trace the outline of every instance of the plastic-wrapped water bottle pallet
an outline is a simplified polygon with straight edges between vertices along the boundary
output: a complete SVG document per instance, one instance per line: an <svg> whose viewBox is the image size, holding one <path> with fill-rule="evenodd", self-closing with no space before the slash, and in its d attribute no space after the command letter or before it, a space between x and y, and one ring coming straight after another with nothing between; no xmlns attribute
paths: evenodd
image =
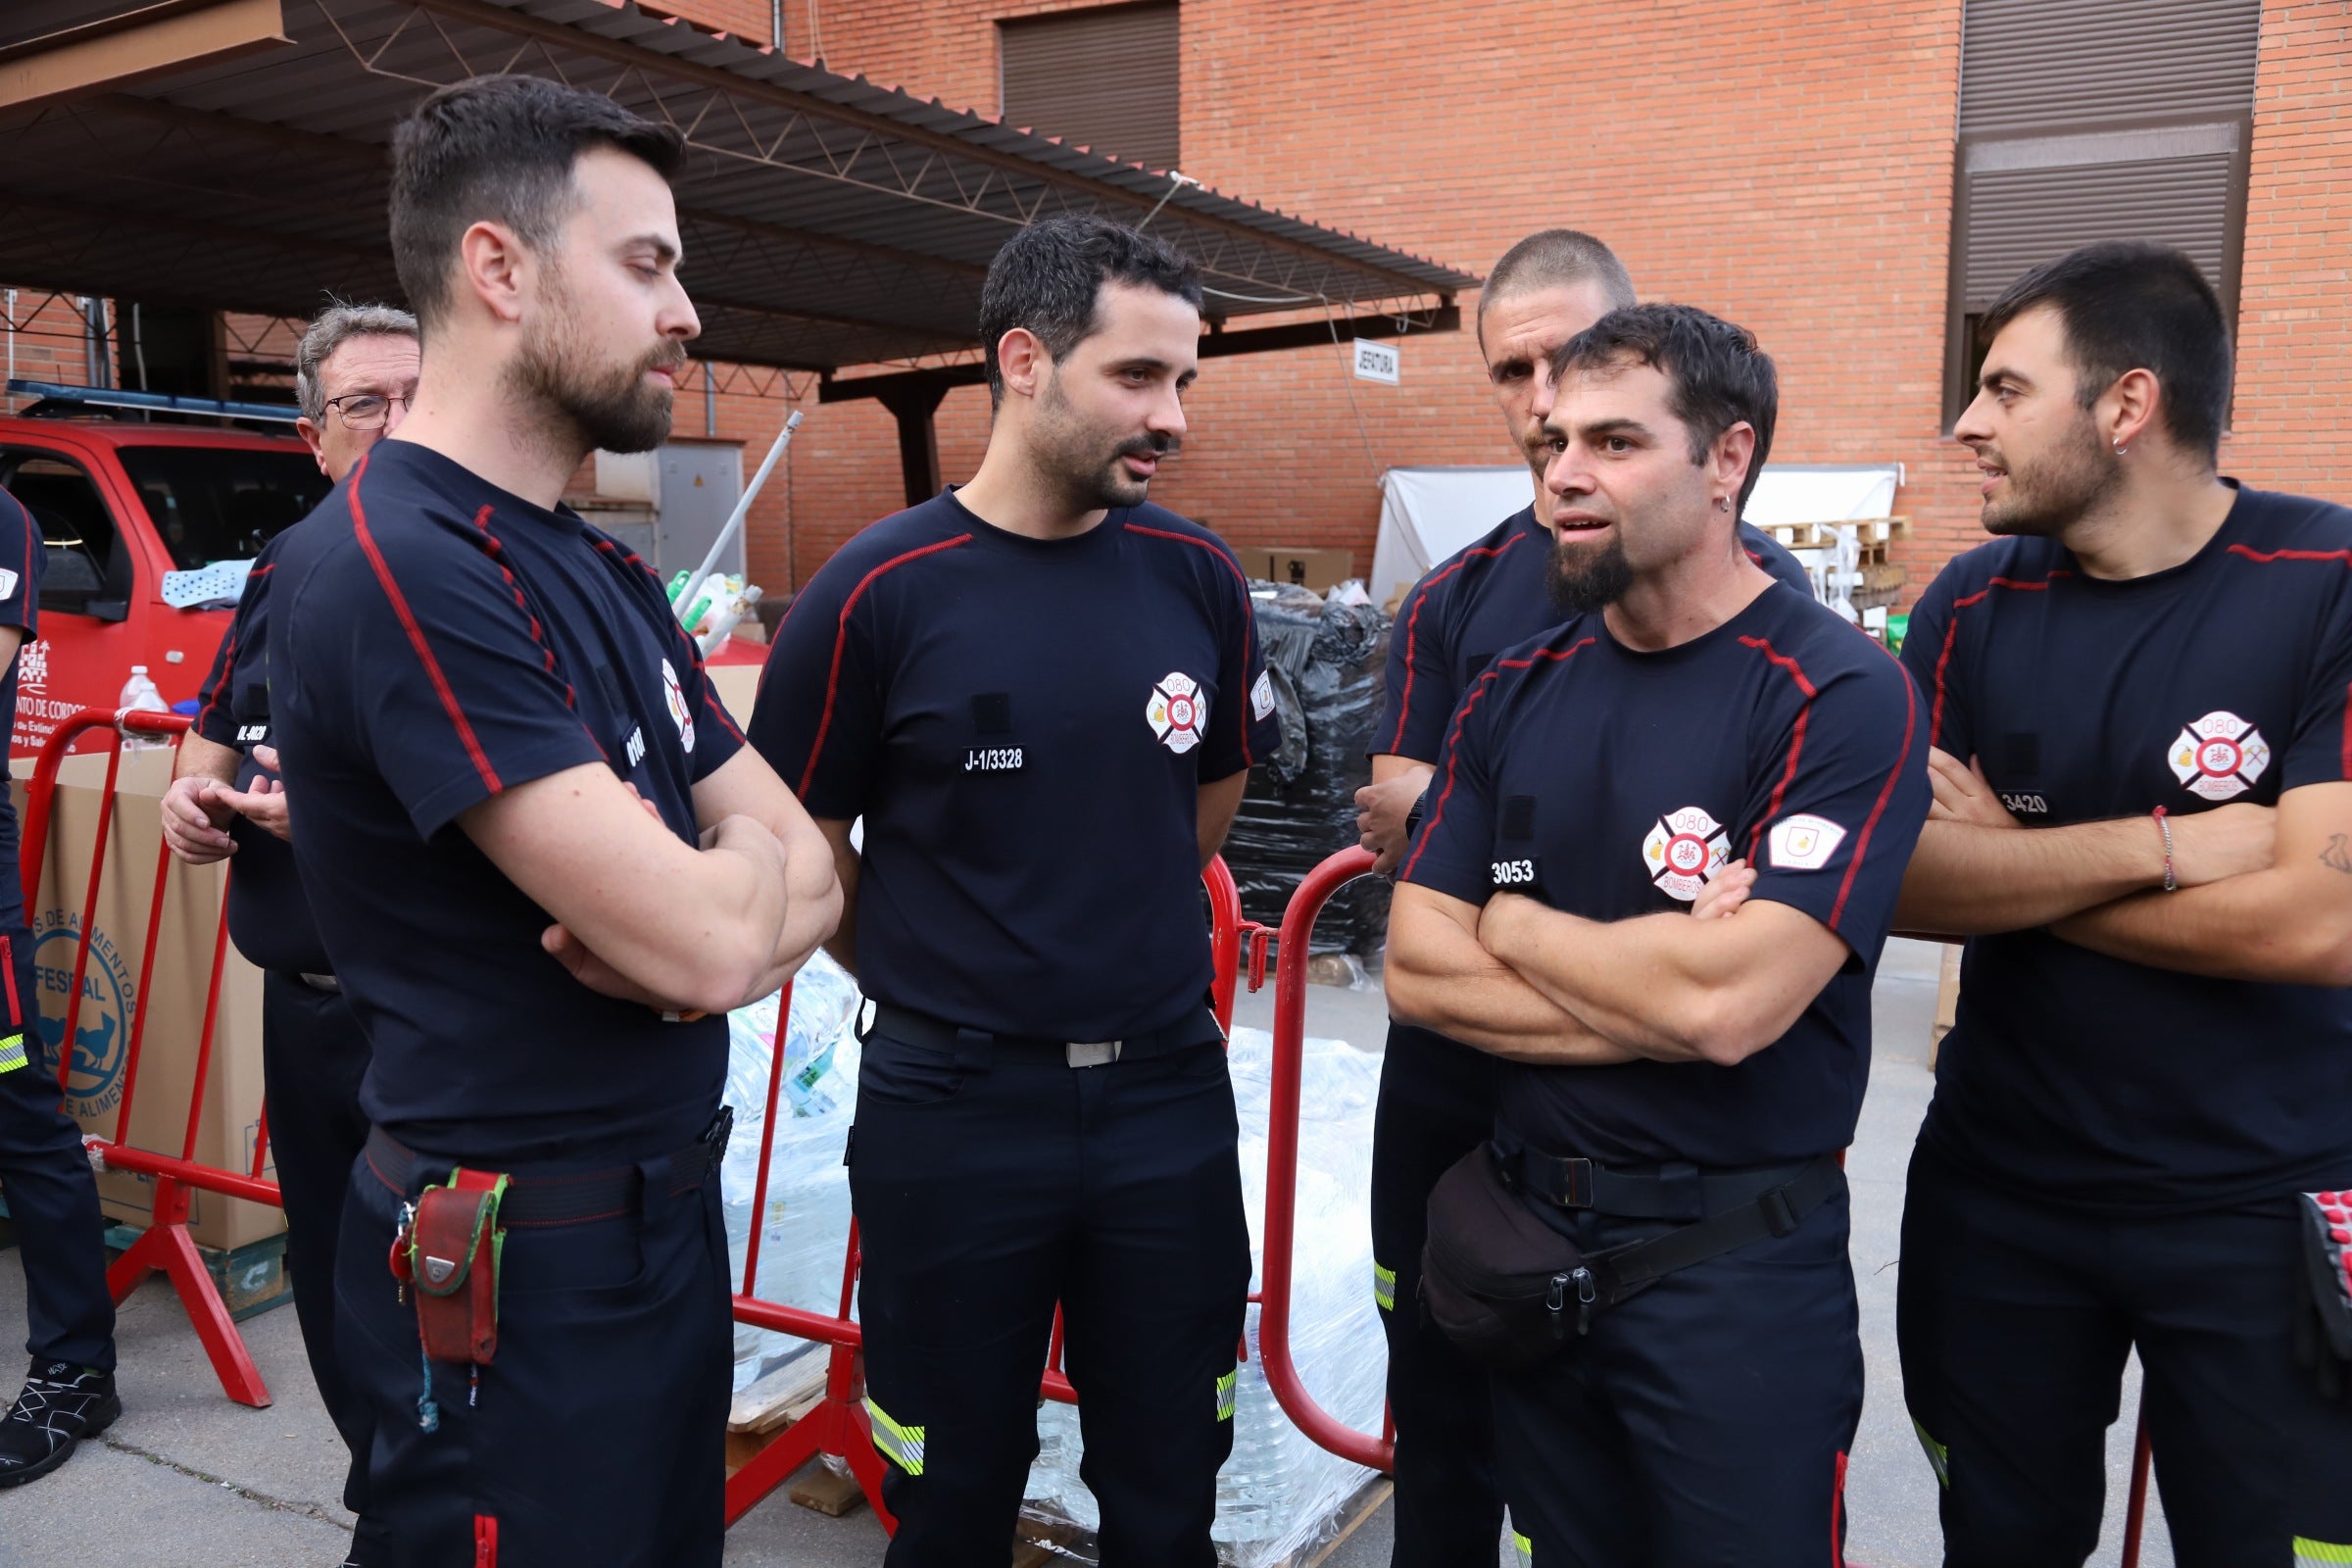
<svg viewBox="0 0 2352 1568"><path fill-rule="evenodd" d="M1092 1533L1074 1526L1025 1515L1018 1521L1012 1568L1065 1568L1071 1564L1098 1564L1101 1556ZM1318 1568L1389 1499L1394 1486L1386 1476L1374 1476L1347 1499L1320 1534L1321 1540L1300 1548L1270 1568Z"/></svg>

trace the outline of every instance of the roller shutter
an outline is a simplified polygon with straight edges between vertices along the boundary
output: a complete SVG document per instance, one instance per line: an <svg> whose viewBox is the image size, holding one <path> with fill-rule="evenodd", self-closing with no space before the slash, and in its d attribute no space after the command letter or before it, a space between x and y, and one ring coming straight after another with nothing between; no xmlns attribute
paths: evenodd
<svg viewBox="0 0 2352 1568"><path fill-rule="evenodd" d="M2197 262L2234 318L2261 11L2259 0L1967 0L1964 10L1952 268L1951 415L1966 401L1982 352L1973 319L2024 270L2102 239L2149 239L2178 246Z"/></svg>
<svg viewBox="0 0 2352 1568"><path fill-rule="evenodd" d="M999 24L1003 116L1005 122L1092 148L1096 152L1161 170L1177 168L1179 157L1179 6L1170 2L1082 10Z"/></svg>

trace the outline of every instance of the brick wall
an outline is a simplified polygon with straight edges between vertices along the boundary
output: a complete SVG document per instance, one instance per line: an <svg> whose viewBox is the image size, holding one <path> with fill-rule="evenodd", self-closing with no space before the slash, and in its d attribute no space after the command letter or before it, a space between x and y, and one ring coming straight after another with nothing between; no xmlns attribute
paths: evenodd
<svg viewBox="0 0 2352 1568"><path fill-rule="evenodd" d="M1970 492L1937 430L1959 9L1956 0L1721 8L1617 2L1579 9L1572 53L1530 48L1484 5L1310 0L1186 0L1182 167L1217 188L1480 272L1522 232L1561 221L1596 230L1624 254L1644 295L1694 301L1754 327L1781 361L1787 389L1778 456L1803 462L1902 461L1913 482L1902 499L1937 559L1974 529ZM1154 487L1154 499L1203 518L1239 542L1348 546L1368 568L1385 466L1511 462L1470 333L1406 342L1400 386L1353 381L1337 347L1209 363L1192 399L1189 449ZM825 64L989 113L997 108L996 21L1069 6L983 0L906 0L834 10L821 20ZM839 405L812 411L796 455L793 559L763 539L756 554L804 577L830 543L900 503L892 423L878 408ZM985 441L986 400L977 390L953 394L938 419L944 471L966 474ZM788 48L799 55L806 40L787 12Z"/></svg>
<svg viewBox="0 0 2352 1568"><path fill-rule="evenodd" d="M2352 127L2352 23L2341 4L2266 5L2264 12L2239 314L2239 354L2232 434L2225 446L2224 468L2253 482L2352 503L2352 447L2345 442L2339 389L2352 360L2352 321L2345 313L2352 264L2345 237L2352 224L2352 161L2345 135Z"/></svg>

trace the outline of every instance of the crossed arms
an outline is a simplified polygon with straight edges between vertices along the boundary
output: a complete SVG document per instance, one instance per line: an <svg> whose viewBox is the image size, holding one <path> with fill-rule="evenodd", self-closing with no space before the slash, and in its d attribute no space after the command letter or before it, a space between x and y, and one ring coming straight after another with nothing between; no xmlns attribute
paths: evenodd
<svg viewBox="0 0 2352 1568"><path fill-rule="evenodd" d="M2024 830L2002 806L1978 767L1938 751L1930 754L1935 803L1903 883L1895 929L1949 939L2048 926L2053 935L2093 952L2151 966L2225 979L2334 986L2352 984L2352 782L2318 782L2286 790L2275 808L2236 803L2170 819L2177 893L2164 893L2164 834L2150 816Z"/></svg>
<svg viewBox="0 0 2352 1568"><path fill-rule="evenodd" d="M1394 1015L1508 1059L1546 1065L1603 1065L1642 1059L1736 1064L1781 1038L1848 957L1847 944L1814 917L1790 906L1748 898L1756 873L1735 859L1702 891L1690 911L1606 922L1584 919L1516 894L1497 894L1482 906L1416 884L1399 884L1392 904L1387 994Z"/></svg>

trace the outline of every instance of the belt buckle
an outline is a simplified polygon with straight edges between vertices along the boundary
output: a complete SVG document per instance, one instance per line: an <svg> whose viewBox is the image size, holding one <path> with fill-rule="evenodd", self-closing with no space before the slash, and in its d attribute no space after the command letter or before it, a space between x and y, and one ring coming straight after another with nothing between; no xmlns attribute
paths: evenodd
<svg viewBox="0 0 2352 1568"><path fill-rule="evenodd" d="M1069 1042L1065 1044L1066 1062L1072 1068L1094 1067L1116 1062L1120 1056L1124 1041L1114 1040L1098 1042Z"/></svg>

